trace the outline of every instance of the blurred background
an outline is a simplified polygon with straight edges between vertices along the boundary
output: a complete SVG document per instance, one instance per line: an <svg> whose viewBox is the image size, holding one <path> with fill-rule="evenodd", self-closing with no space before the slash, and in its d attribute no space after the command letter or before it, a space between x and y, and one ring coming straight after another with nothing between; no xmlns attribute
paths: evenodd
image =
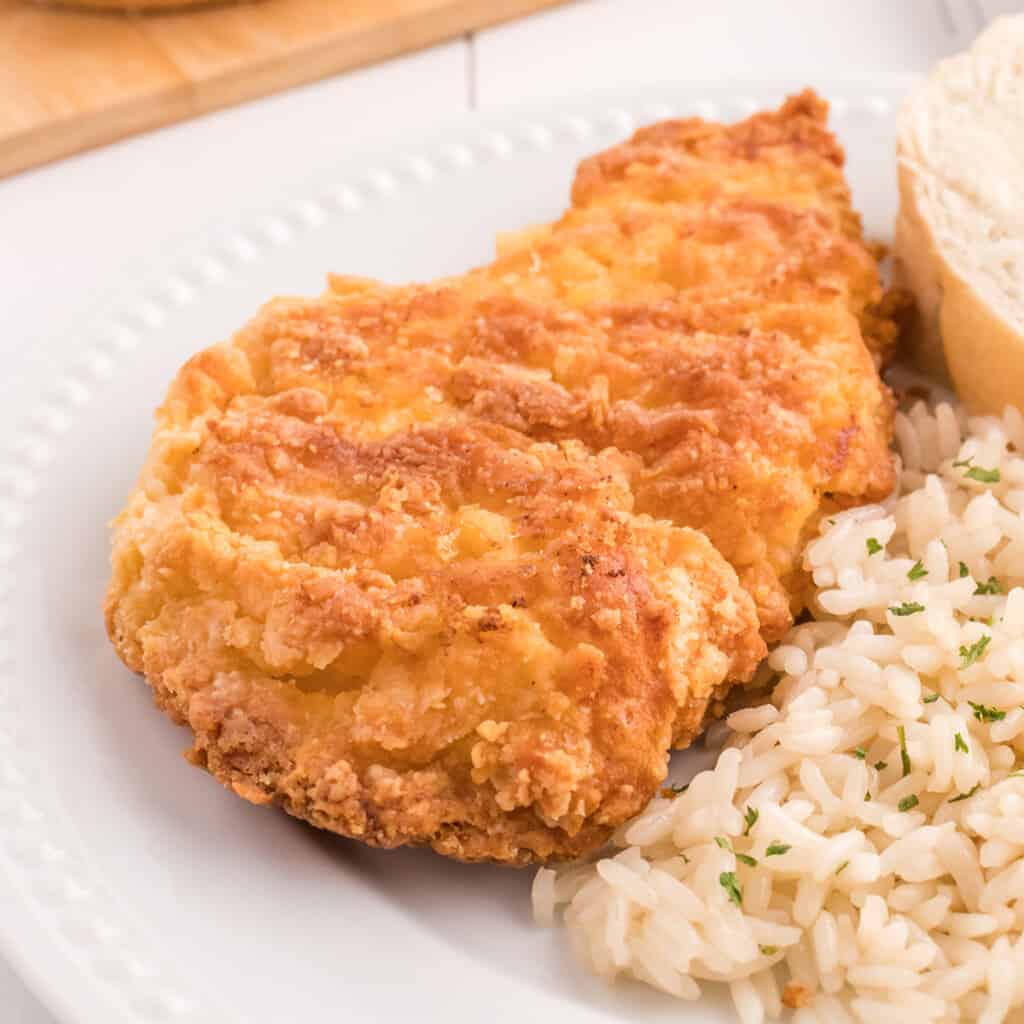
<svg viewBox="0 0 1024 1024"><path fill-rule="evenodd" d="M91 293L149 257L231 214L266 200L266 182L300 181L317 168L344 161L352 150L391 144L476 113L658 82L783 78L799 85L867 72L924 72L933 62L965 48L991 17L1024 9L1023 0L581 0L254 0L208 5L179 0L123 0L136 9L124 14L115 0L69 5L0 0L0 270L6 310L17 323L31 323L40 302L52 306L54 282L60 282L62 305L73 312L85 307ZM54 1023L0 958L0 1024ZM63 326L54 311L46 329Z"/></svg>
<svg viewBox="0 0 1024 1024"><path fill-rule="evenodd" d="M768 3L751 0L593 0L568 4L559 0L103 0L0 0L0 176L142 131L322 79L331 84L302 91L285 103L251 108L262 123L295 118L293 132L309 131L316 113L329 116L321 131L344 128L346 139L394 129L402 117L417 123L463 111L642 82L693 77L788 73L802 75L849 71L921 70L964 45L992 16L1020 8L1020 0L784 0ZM223 130L244 132L245 115L215 122ZM343 74L377 64L375 72Z"/></svg>

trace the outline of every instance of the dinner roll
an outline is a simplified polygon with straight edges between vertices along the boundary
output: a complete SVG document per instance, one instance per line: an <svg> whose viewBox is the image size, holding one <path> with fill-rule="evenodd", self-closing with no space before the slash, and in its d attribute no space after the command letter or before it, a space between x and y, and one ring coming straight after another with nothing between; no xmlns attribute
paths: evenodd
<svg viewBox="0 0 1024 1024"><path fill-rule="evenodd" d="M898 142L900 206L896 232L897 275L916 295L921 313L913 343L915 356L925 370L947 374L972 410L998 412L1007 404L1024 404L1024 15L996 19L968 51L940 63L910 97L901 113Z"/></svg>

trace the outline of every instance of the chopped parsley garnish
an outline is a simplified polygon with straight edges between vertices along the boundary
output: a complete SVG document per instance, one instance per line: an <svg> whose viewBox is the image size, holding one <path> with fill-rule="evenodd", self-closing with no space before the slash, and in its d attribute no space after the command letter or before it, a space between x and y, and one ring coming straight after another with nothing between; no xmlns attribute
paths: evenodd
<svg viewBox="0 0 1024 1024"><path fill-rule="evenodd" d="M991 469L975 466L971 466L965 470L964 477L978 482L990 484L999 483L1001 480L1001 474L999 468Z"/></svg>
<svg viewBox="0 0 1024 1024"><path fill-rule="evenodd" d="M908 571L907 576L909 580L918 580L928 575L928 571L923 567L923 563L921 560L917 560L911 569Z"/></svg>
<svg viewBox="0 0 1024 1024"><path fill-rule="evenodd" d="M974 716L978 721L985 722L994 722L1003 720L1006 716L1006 711L1000 710L993 707L971 701L968 702L974 712Z"/></svg>
<svg viewBox="0 0 1024 1024"><path fill-rule="evenodd" d="M999 468L989 469L972 465L973 457L961 460L956 460L951 464L955 468L965 468L964 477L983 483L999 483L1001 480L1001 474Z"/></svg>
<svg viewBox="0 0 1024 1024"><path fill-rule="evenodd" d="M936 702L939 698L939 693L932 693L927 695L922 698L922 704L930 704Z"/></svg>
<svg viewBox="0 0 1024 1024"><path fill-rule="evenodd" d="M955 732L954 747L955 751L965 753L969 753L969 748L962 735L960 732Z"/></svg>
<svg viewBox="0 0 1024 1024"><path fill-rule="evenodd" d="M951 798L948 802L952 803L966 800L973 796L981 787L980 781L974 785L968 792L959 794L958 796Z"/></svg>
<svg viewBox="0 0 1024 1024"><path fill-rule="evenodd" d="M731 872L722 872L719 876L719 883L726 892L730 900L737 906L742 906L742 890L737 880L735 873Z"/></svg>
<svg viewBox="0 0 1024 1024"><path fill-rule="evenodd" d="M906 741L905 727L901 725L897 729L899 740L902 770L903 778L910 774L912 769L911 762L907 748Z"/></svg>
<svg viewBox="0 0 1024 1024"><path fill-rule="evenodd" d="M866 541L866 548L869 556L873 556L883 550L883 546L875 537L869 537Z"/></svg>
<svg viewBox="0 0 1024 1024"><path fill-rule="evenodd" d="M959 578L963 578L969 575L969 570L967 565L962 561L958 562L959 570Z"/></svg>
<svg viewBox="0 0 1024 1024"><path fill-rule="evenodd" d="M912 794L899 801L898 805L898 810L901 812L906 812L919 805L918 797Z"/></svg>
<svg viewBox="0 0 1024 1024"><path fill-rule="evenodd" d="M963 670L968 668L981 658L992 639L990 635L985 635L969 647L961 645L959 649L961 660L960 669Z"/></svg>
<svg viewBox="0 0 1024 1024"><path fill-rule="evenodd" d="M988 580L977 585L973 595L996 595L1001 593L1002 589L1000 583L994 576L990 576Z"/></svg>
<svg viewBox="0 0 1024 1024"><path fill-rule="evenodd" d="M748 836L752 828L758 820L759 814L759 810L748 806L745 811L745 828L743 834L744 836Z"/></svg>
<svg viewBox="0 0 1024 1024"><path fill-rule="evenodd" d="M845 860L839 865L834 874L837 876L841 874L849 865L849 860Z"/></svg>
<svg viewBox="0 0 1024 1024"><path fill-rule="evenodd" d="M874 767L877 771L883 771L888 767L887 762L883 760L878 760L880 761L875 762Z"/></svg>
<svg viewBox="0 0 1024 1024"><path fill-rule="evenodd" d="M854 756L859 760L864 760L866 757L866 752L863 747L857 746L854 751Z"/></svg>
<svg viewBox="0 0 1024 1024"><path fill-rule="evenodd" d="M865 794L864 798L864 802L871 802L872 798L872 797L869 791L868 790Z"/></svg>
<svg viewBox="0 0 1024 1024"><path fill-rule="evenodd" d="M888 609L894 616L903 617L913 615L924 611L925 607L921 604L917 602L905 602L896 606L892 606Z"/></svg>
<svg viewBox="0 0 1024 1024"><path fill-rule="evenodd" d="M757 867L757 860L747 854L741 853L734 851L728 838L724 837L715 837L714 842L721 848L731 853L733 853L737 860L752 867Z"/></svg>
<svg viewBox="0 0 1024 1024"><path fill-rule="evenodd" d="M778 947L771 945L759 945L759 950L763 956L774 956L778 951Z"/></svg>
<svg viewBox="0 0 1024 1024"><path fill-rule="evenodd" d="M765 854L767 857L784 855L786 853L792 848L790 844L785 844L777 842L774 842L766 848Z"/></svg>

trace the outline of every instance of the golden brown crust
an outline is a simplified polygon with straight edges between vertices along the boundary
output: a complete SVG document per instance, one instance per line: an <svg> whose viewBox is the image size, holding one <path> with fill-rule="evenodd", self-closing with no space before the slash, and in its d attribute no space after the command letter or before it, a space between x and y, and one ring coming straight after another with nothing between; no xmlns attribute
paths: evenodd
<svg viewBox="0 0 1024 1024"><path fill-rule="evenodd" d="M701 535L629 513L630 492L617 454L589 455L578 445L535 444L500 427L455 424L420 427L371 442L345 437L321 392L295 389L267 396L239 395L211 414L175 423L167 408L144 484L118 525L108 627L122 657L150 680L162 704L196 733L195 759L249 800L275 800L314 823L384 846L428 840L446 852L516 861L582 852L640 809L663 776L676 709L686 703L693 729L717 686L729 673L749 674L761 652L753 611L730 570ZM222 394L207 385L215 351L182 373L190 394Z"/></svg>
<svg viewBox="0 0 1024 1024"><path fill-rule="evenodd" d="M732 680L745 680L800 601L799 550L824 509L879 497L890 488L890 403L864 339L887 335L875 262L861 241L821 102L805 94L776 112L727 128L690 121L657 126L580 167L572 209L558 222L506 240L494 264L435 285L399 287L337 276L321 299L273 301L231 342L200 353L184 367L167 396L139 488L118 523L107 615L110 634L125 663L146 675L163 707L196 734L192 758L249 800L275 803L316 824L384 847L422 841L453 857L523 862L584 853L645 804L664 775L667 747L690 741Z"/></svg>

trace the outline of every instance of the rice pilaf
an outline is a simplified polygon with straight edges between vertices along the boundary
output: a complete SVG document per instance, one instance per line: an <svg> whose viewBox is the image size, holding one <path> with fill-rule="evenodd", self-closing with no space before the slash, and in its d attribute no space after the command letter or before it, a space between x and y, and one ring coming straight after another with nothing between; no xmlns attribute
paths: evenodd
<svg viewBox="0 0 1024 1024"><path fill-rule="evenodd" d="M997 417L970 418L954 405L921 403L897 418L900 488L885 504L852 509L824 522L804 556L814 586L813 620L796 626L762 669L777 679L769 703L735 712L728 720L730 742L712 770L699 773L685 790L660 797L614 837L622 851L591 864L537 872L533 889L534 915L549 924L563 907L568 934L581 960L600 976L630 975L685 1000L698 998L700 980L727 982L742 1024L778 1018L788 1006L795 1022L1005 1021L1024 1004L1024 459L1024 419L1014 408Z"/></svg>

